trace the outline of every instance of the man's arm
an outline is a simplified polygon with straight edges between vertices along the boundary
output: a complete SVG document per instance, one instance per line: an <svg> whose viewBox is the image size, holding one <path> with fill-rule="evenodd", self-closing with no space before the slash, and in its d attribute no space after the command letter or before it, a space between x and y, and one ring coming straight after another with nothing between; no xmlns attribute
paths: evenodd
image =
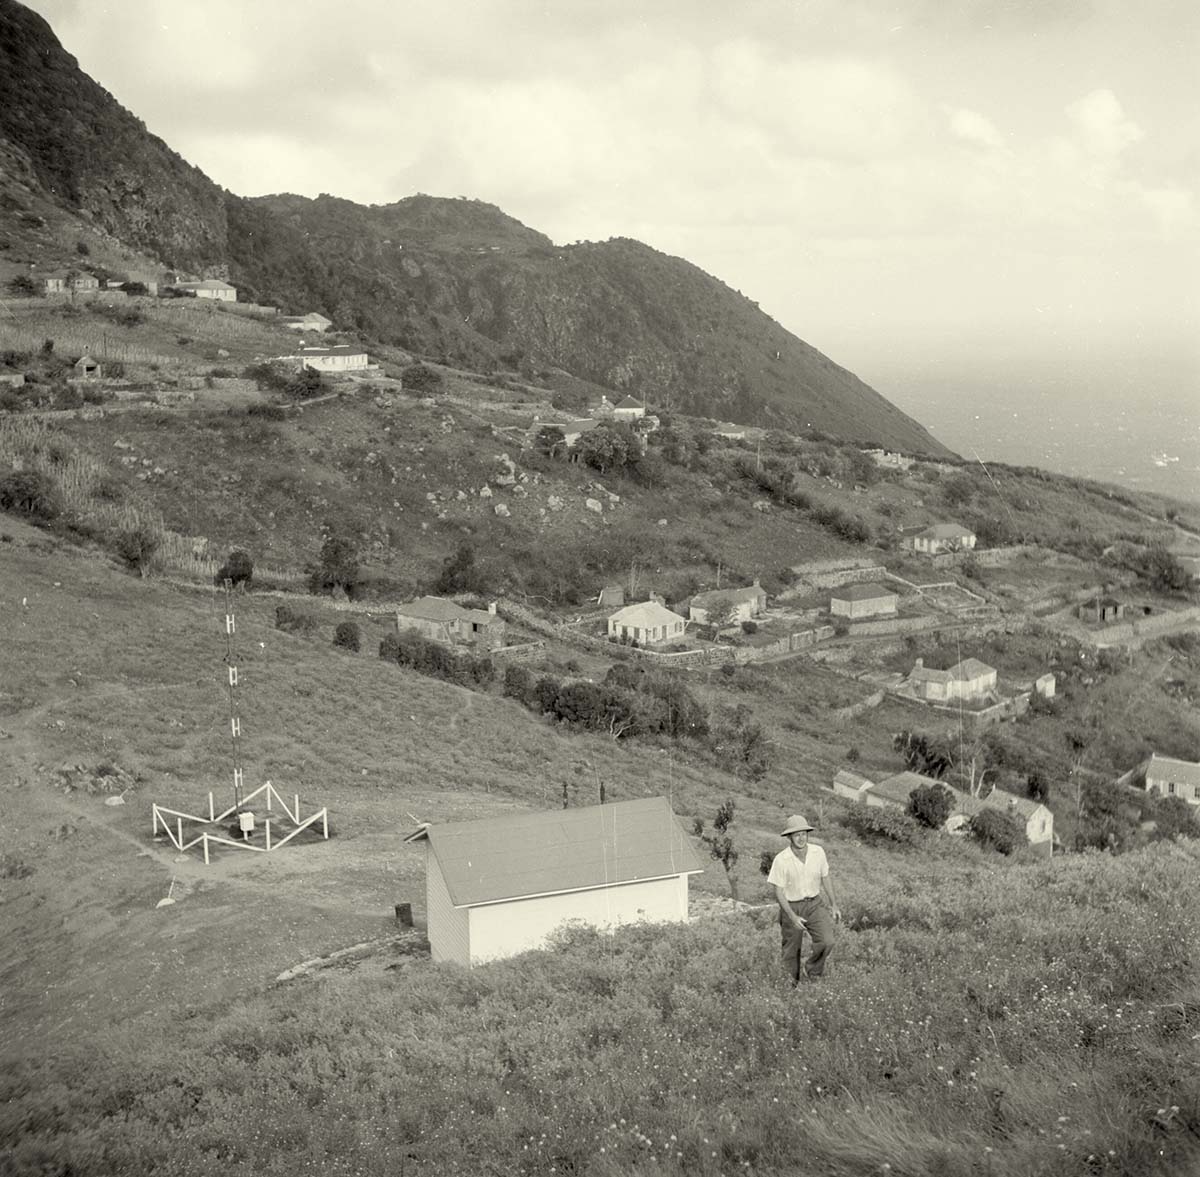
<svg viewBox="0 0 1200 1177"><path fill-rule="evenodd" d="M841 912L836 899L830 876L827 873L821 880L821 887L830 908L835 921L841 921Z"/></svg>
<svg viewBox="0 0 1200 1177"><path fill-rule="evenodd" d="M806 923L792 909L786 897L784 886L775 885L774 889L777 901L785 920L791 922L793 926L802 931L806 930Z"/></svg>

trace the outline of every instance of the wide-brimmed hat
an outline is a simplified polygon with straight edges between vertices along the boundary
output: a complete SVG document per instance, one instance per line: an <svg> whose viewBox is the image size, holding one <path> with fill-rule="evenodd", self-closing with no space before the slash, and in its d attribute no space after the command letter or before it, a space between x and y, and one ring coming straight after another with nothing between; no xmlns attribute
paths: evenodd
<svg viewBox="0 0 1200 1177"><path fill-rule="evenodd" d="M787 820L785 827L781 832L781 836L786 837L796 832L806 831L811 831L816 828L808 823L807 819L802 815L798 814L793 814Z"/></svg>

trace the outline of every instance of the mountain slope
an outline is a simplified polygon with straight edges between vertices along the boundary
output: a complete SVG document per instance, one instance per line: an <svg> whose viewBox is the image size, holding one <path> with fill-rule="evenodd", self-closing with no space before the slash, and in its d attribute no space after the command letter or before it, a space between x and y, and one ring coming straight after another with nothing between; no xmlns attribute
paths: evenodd
<svg viewBox="0 0 1200 1177"><path fill-rule="evenodd" d="M286 195L247 200L224 191L168 147L77 66L44 20L14 0L0 0L0 206L16 214L23 194L44 196L88 226L161 260L167 267L229 276L248 296L293 311L322 310L340 325L454 364L482 368L556 369L663 407L935 455L950 451L864 383L764 315L753 302L687 262L626 239L561 247L485 202L417 196L371 208L325 195L315 199ZM38 262L62 264L43 251Z"/></svg>

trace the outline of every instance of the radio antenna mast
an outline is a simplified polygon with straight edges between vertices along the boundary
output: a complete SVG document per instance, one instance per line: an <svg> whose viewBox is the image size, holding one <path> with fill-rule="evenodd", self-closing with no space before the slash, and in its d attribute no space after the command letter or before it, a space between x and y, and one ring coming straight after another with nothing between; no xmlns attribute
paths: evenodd
<svg viewBox="0 0 1200 1177"><path fill-rule="evenodd" d="M228 675L228 688L233 774L233 786L235 811L241 811L244 783L240 743L241 727L237 703L237 690L239 683L239 673L235 658L234 641L236 626L232 595L233 579L226 577L224 581L226 604L226 614L225 618L227 647L225 659Z"/></svg>

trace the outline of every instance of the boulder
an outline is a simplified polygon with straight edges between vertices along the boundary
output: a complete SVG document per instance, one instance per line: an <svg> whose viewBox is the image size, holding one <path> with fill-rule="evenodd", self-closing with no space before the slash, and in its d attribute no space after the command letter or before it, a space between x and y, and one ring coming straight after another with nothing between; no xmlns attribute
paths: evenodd
<svg viewBox="0 0 1200 1177"><path fill-rule="evenodd" d="M599 500L592 498L587 498L584 505L587 510L597 513L602 513L603 507Z"/></svg>

